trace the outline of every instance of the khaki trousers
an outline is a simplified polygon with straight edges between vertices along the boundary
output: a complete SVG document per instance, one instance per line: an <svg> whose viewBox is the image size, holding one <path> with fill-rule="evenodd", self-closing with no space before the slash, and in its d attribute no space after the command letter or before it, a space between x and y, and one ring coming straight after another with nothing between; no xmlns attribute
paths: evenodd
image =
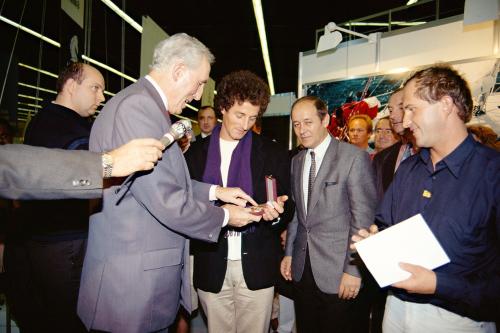
<svg viewBox="0 0 500 333"><path fill-rule="evenodd" d="M256 290L249 290L246 284L243 275L241 260L228 260L226 273L222 288L219 293L214 293L208 292L198 289L198 293L201 305L207 317L208 325L208 331L211 333L261 333L268 332L271 316L274 291L274 287L267 288Z"/></svg>

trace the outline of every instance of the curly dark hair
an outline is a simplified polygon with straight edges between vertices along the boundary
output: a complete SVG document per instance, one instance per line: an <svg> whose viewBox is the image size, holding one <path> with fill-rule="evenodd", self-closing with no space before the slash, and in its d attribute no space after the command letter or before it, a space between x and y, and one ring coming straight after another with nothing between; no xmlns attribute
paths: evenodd
<svg viewBox="0 0 500 333"><path fill-rule="evenodd" d="M72 79L81 84L84 78L83 75L84 68L84 64L80 62L70 62L60 73L57 80L56 85L56 89L57 93L61 92L67 80Z"/></svg>
<svg viewBox="0 0 500 333"><path fill-rule="evenodd" d="M214 100L215 109L218 117L221 117L221 110L229 110L236 102L241 103L246 101L251 103L252 105L259 106L259 110L258 117L261 117L266 110L270 100L270 91L268 85L259 77L253 73L247 70L241 70L226 74L218 84L216 89L217 93Z"/></svg>
<svg viewBox="0 0 500 333"><path fill-rule="evenodd" d="M415 73L405 82L405 86L412 80L416 80L416 91L415 95L431 104L438 102L442 97L447 96L451 97L455 105L458 109L458 116L466 123L471 119L473 104L470 88L466 80L455 70L446 64L438 64L421 70Z"/></svg>

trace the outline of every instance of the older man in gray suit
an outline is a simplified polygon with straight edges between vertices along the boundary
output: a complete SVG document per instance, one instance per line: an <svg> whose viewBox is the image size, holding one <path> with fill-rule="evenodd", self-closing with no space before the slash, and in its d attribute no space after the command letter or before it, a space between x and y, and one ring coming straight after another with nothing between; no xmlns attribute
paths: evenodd
<svg viewBox="0 0 500 333"><path fill-rule="evenodd" d="M151 332L163 329L172 324L180 303L190 312L189 262L188 237L215 242L223 224L241 226L261 218L250 213L250 209L232 205L216 206L208 199L243 204L254 201L239 189L223 188L191 180L182 152L177 145L171 145L166 151L154 170L138 174L132 181L121 187L114 186L104 191L102 211L91 216L88 245L82 275L78 307L78 313L88 329L116 332ZM169 131L171 124L169 113L178 114L193 99L199 100L208 77L213 56L201 42L185 34L176 34L159 43L154 51L152 69L148 75L119 93L108 102L94 123L90 141L90 150L99 152L110 150L133 138L148 137L160 137Z"/></svg>
<svg viewBox="0 0 500 333"><path fill-rule="evenodd" d="M317 97L307 96L296 101L292 107L291 115L294 131L306 149L297 154L292 160L291 175L292 195L296 203L295 215L288 228L285 255L281 265L281 271L285 279L294 281L295 289L295 302L298 332L350 332L355 318L355 299L361 287L361 281L359 269L352 261L349 245L350 237L360 229L365 228L373 222L376 203L376 195L372 170L368 154L356 147L336 140L329 135L327 129L329 122L326 104Z"/></svg>

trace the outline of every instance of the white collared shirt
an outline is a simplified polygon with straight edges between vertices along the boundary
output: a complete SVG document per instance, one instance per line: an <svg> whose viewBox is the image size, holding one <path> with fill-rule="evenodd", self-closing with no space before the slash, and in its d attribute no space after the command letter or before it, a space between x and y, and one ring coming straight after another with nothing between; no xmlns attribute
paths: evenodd
<svg viewBox="0 0 500 333"><path fill-rule="evenodd" d="M332 139L330 135L327 135L323 141L319 145L313 149L308 149L305 157L302 178L302 188L304 200L304 209L307 214L308 190L309 177L309 173L311 166L311 157L310 152L313 151L315 152L316 172L315 177L316 177L320 168L325 155L329 145Z"/></svg>
<svg viewBox="0 0 500 333"><path fill-rule="evenodd" d="M164 105L166 110L168 111L168 101L166 96L161 88L158 84L151 76L147 75L145 77L153 86L156 90L160 96Z"/></svg>

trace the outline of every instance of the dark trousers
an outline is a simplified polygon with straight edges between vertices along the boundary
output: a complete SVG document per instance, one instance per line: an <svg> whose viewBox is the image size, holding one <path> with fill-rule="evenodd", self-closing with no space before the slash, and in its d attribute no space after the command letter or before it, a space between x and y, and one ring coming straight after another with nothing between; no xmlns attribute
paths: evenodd
<svg viewBox="0 0 500 333"><path fill-rule="evenodd" d="M387 288L380 288L376 281L366 268L362 271L363 287L363 294L359 301L361 304L362 311L366 311L363 317L369 317L369 333L382 333L382 325L387 294Z"/></svg>
<svg viewBox="0 0 500 333"><path fill-rule="evenodd" d="M86 332L85 328L77 315L76 311L81 272L86 246L86 239L53 242L31 241L33 240L7 242L5 253L6 272L8 281L8 287L7 298L11 308L13 317L16 321L21 332Z"/></svg>
<svg viewBox="0 0 500 333"><path fill-rule="evenodd" d="M302 333L319 332L330 333L334 332L345 333L353 332L353 323L356 319L356 299L352 300L344 300L339 298L337 294L328 294L321 291L315 283L310 264L309 253L306 256L304 270L301 280L294 283L295 289L295 304L297 332Z"/></svg>

